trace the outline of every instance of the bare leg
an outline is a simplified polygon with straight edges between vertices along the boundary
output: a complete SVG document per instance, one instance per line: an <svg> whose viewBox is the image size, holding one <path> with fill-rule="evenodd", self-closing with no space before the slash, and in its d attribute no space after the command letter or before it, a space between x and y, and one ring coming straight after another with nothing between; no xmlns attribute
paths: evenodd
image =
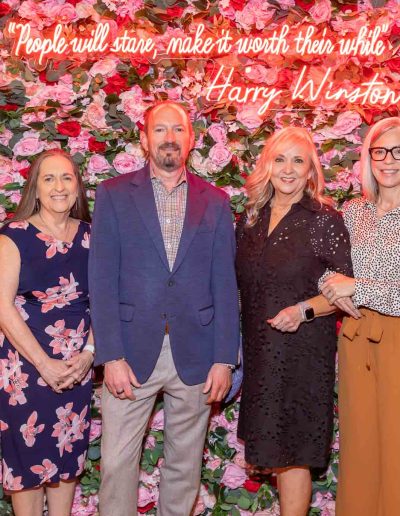
<svg viewBox="0 0 400 516"><path fill-rule="evenodd" d="M49 516L70 516L76 484L76 479L69 481L60 481L59 484L47 485L46 488L46 495L49 512Z"/></svg>
<svg viewBox="0 0 400 516"><path fill-rule="evenodd" d="M43 516L44 492L43 486L39 488L29 489L23 490L19 492L11 493L12 503L13 509L16 516Z"/></svg>
<svg viewBox="0 0 400 516"><path fill-rule="evenodd" d="M276 469L278 483L279 497L280 502L281 516L305 516L308 514L312 490L311 479L309 468L305 466L306 467L295 467Z"/></svg>

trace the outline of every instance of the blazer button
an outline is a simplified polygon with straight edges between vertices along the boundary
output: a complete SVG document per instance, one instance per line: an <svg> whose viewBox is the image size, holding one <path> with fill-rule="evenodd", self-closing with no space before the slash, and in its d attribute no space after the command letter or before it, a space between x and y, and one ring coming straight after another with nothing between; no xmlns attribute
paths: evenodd
<svg viewBox="0 0 400 516"><path fill-rule="evenodd" d="M162 316L162 319L167 319L167 315L168 314L164 313L160 316Z"/></svg>
<svg viewBox="0 0 400 516"><path fill-rule="evenodd" d="M168 285L170 287L171 287L176 283L172 280L169 280Z"/></svg>

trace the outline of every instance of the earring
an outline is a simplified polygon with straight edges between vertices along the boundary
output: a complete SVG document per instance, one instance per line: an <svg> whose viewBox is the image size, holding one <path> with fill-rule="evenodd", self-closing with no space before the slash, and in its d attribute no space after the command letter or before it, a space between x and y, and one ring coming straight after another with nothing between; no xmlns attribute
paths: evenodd
<svg viewBox="0 0 400 516"><path fill-rule="evenodd" d="M39 212L40 208L40 201L37 197L35 200L35 207L34 205L35 212Z"/></svg>

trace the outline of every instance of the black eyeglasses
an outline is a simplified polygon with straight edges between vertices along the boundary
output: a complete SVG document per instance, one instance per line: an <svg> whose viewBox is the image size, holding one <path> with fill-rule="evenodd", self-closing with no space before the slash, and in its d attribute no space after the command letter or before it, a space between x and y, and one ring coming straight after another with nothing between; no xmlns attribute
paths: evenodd
<svg viewBox="0 0 400 516"><path fill-rule="evenodd" d="M392 157L396 160L400 160L400 146L395 146L397 147L392 147L391 149L383 147L374 147L369 149L369 153L371 157L372 160L377 161L384 161L388 153L391 153Z"/></svg>

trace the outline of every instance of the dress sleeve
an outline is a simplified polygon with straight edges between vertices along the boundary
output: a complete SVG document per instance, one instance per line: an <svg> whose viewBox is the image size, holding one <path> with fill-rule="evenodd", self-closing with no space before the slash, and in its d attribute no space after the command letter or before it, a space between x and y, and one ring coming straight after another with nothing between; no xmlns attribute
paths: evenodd
<svg viewBox="0 0 400 516"><path fill-rule="evenodd" d="M319 291L324 280L331 275L335 273L339 273L353 277L353 270L351 261L350 238L342 217L338 212L332 209L327 209L323 213L318 215L316 238L314 238L314 245L318 248L318 252L326 268L324 273L318 281L318 287Z"/></svg>
<svg viewBox="0 0 400 516"><path fill-rule="evenodd" d="M8 237L17 247L22 258L24 254L24 249L28 244L28 240L26 236L26 232L29 226L29 224L25 221L19 221L17 222L11 222L3 226L0 230L0 235L4 235Z"/></svg>

